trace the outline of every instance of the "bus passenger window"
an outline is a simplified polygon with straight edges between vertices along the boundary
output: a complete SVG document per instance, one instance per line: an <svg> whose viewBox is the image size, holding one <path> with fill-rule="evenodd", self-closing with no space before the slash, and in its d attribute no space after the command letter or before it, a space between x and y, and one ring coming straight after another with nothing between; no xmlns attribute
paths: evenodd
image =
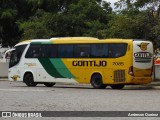
<svg viewBox="0 0 160 120"><path fill-rule="evenodd" d="M88 53L86 52L82 52L84 51L80 52L80 56L82 57L86 57L84 58L88 57Z"/></svg>
<svg viewBox="0 0 160 120"><path fill-rule="evenodd" d="M90 45L86 44L81 44L83 45L75 45L74 53L74 57L79 58L89 58L90 56Z"/></svg>
<svg viewBox="0 0 160 120"><path fill-rule="evenodd" d="M94 58L103 58L108 57L108 44L94 44L92 45L91 46L91 57Z"/></svg>
<svg viewBox="0 0 160 120"><path fill-rule="evenodd" d="M109 44L109 57L112 58L116 58L121 57L125 55L127 50L127 44L125 43L117 43L113 44Z"/></svg>
<svg viewBox="0 0 160 120"><path fill-rule="evenodd" d="M59 45L58 48L58 58L72 58L73 56L73 45Z"/></svg>
<svg viewBox="0 0 160 120"><path fill-rule="evenodd" d="M31 44L25 56L27 58L41 58L41 45L33 45Z"/></svg>
<svg viewBox="0 0 160 120"><path fill-rule="evenodd" d="M44 44L42 45L41 46L42 51L41 49L42 52L42 58L55 58L57 54L57 45L49 44Z"/></svg>

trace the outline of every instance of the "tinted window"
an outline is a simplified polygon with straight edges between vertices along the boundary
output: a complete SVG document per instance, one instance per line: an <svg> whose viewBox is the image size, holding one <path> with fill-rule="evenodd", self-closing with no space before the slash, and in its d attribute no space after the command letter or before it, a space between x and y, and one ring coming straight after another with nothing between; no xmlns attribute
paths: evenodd
<svg viewBox="0 0 160 120"><path fill-rule="evenodd" d="M21 57L23 52L27 45L21 45L14 48L16 49L11 52L11 56L10 60L9 67L11 67L19 63Z"/></svg>
<svg viewBox="0 0 160 120"><path fill-rule="evenodd" d="M16 48L17 58L20 60L21 57L23 52L27 45L20 45L22 46L17 46Z"/></svg>
<svg viewBox="0 0 160 120"><path fill-rule="evenodd" d="M108 57L108 44L94 44L92 45L91 46L91 57L94 58L103 58Z"/></svg>
<svg viewBox="0 0 160 120"><path fill-rule="evenodd" d="M82 45L75 45L74 53L74 57L81 58L86 58L90 57L90 45L84 44Z"/></svg>
<svg viewBox="0 0 160 120"><path fill-rule="evenodd" d="M115 44L109 44L109 57L112 58L116 58L124 56L126 53L127 48L127 44L125 43L119 43Z"/></svg>
<svg viewBox="0 0 160 120"><path fill-rule="evenodd" d="M53 45L51 44L49 45L42 45L42 58L55 58L57 54L57 45Z"/></svg>
<svg viewBox="0 0 160 120"><path fill-rule="evenodd" d="M30 46L27 52L25 57L28 58L57 58L55 57L62 58L116 58L124 56L126 53L127 48L127 44L125 43L112 43L110 44L82 44L76 45L78 44L73 45L59 44L60 45L55 44L47 45L36 45L34 44L30 45Z"/></svg>
<svg viewBox="0 0 160 120"><path fill-rule="evenodd" d="M40 58L41 56L41 45L39 45L31 44L27 52L25 57L28 58Z"/></svg>
<svg viewBox="0 0 160 120"><path fill-rule="evenodd" d="M73 56L73 45L58 45L58 58L72 58Z"/></svg>
<svg viewBox="0 0 160 120"><path fill-rule="evenodd" d="M17 64L18 59L17 58L16 50L13 50L11 56L9 64L9 68Z"/></svg>

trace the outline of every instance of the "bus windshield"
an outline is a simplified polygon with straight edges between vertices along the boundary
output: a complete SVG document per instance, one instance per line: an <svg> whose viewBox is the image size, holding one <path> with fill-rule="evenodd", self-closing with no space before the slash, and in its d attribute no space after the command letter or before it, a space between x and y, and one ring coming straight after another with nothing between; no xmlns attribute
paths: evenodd
<svg viewBox="0 0 160 120"><path fill-rule="evenodd" d="M19 45L21 46L17 46L14 48L16 49L11 52L11 56L10 60L9 67L10 68L14 66L19 63L21 57L23 52L27 45Z"/></svg>

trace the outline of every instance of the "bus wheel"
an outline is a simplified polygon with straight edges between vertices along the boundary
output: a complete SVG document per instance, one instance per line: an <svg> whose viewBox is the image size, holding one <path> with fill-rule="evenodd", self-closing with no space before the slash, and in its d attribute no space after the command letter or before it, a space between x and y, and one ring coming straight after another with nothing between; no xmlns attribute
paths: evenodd
<svg viewBox="0 0 160 120"><path fill-rule="evenodd" d="M103 84L102 76L99 74L94 74L91 79L91 85L96 89L105 89L107 85L105 84Z"/></svg>
<svg viewBox="0 0 160 120"><path fill-rule="evenodd" d="M111 88L114 89L121 89L125 86L122 84L118 84L120 85L111 85Z"/></svg>
<svg viewBox="0 0 160 120"><path fill-rule="evenodd" d="M57 83L45 83L43 84L47 87L51 87L55 85Z"/></svg>
<svg viewBox="0 0 160 120"><path fill-rule="evenodd" d="M32 87L34 87L38 84L34 82L34 79L32 74L30 73L29 73L25 75L24 81L27 86Z"/></svg>

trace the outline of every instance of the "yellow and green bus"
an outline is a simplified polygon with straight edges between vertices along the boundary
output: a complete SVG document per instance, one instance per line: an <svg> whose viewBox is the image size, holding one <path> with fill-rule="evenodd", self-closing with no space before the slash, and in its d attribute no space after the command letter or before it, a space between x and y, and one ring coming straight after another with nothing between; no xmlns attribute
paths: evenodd
<svg viewBox="0 0 160 120"><path fill-rule="evenodd" d="M152 42L148 41L135 40L129 39L100 39L89 37L64 37L62 38L41 39L29 40L18 43L14 48L11 55L9 66L9 80L14 81L23 81L28 86L35 86L38 84L43 84L48 87L52 87L57 83L63 82L64 83L82 83L91 84L94 88L99 89L104 89L108 85L115 89L122 89L124 85L141 84L146 84L152 82L153 58L153 47Z"/></svg>

